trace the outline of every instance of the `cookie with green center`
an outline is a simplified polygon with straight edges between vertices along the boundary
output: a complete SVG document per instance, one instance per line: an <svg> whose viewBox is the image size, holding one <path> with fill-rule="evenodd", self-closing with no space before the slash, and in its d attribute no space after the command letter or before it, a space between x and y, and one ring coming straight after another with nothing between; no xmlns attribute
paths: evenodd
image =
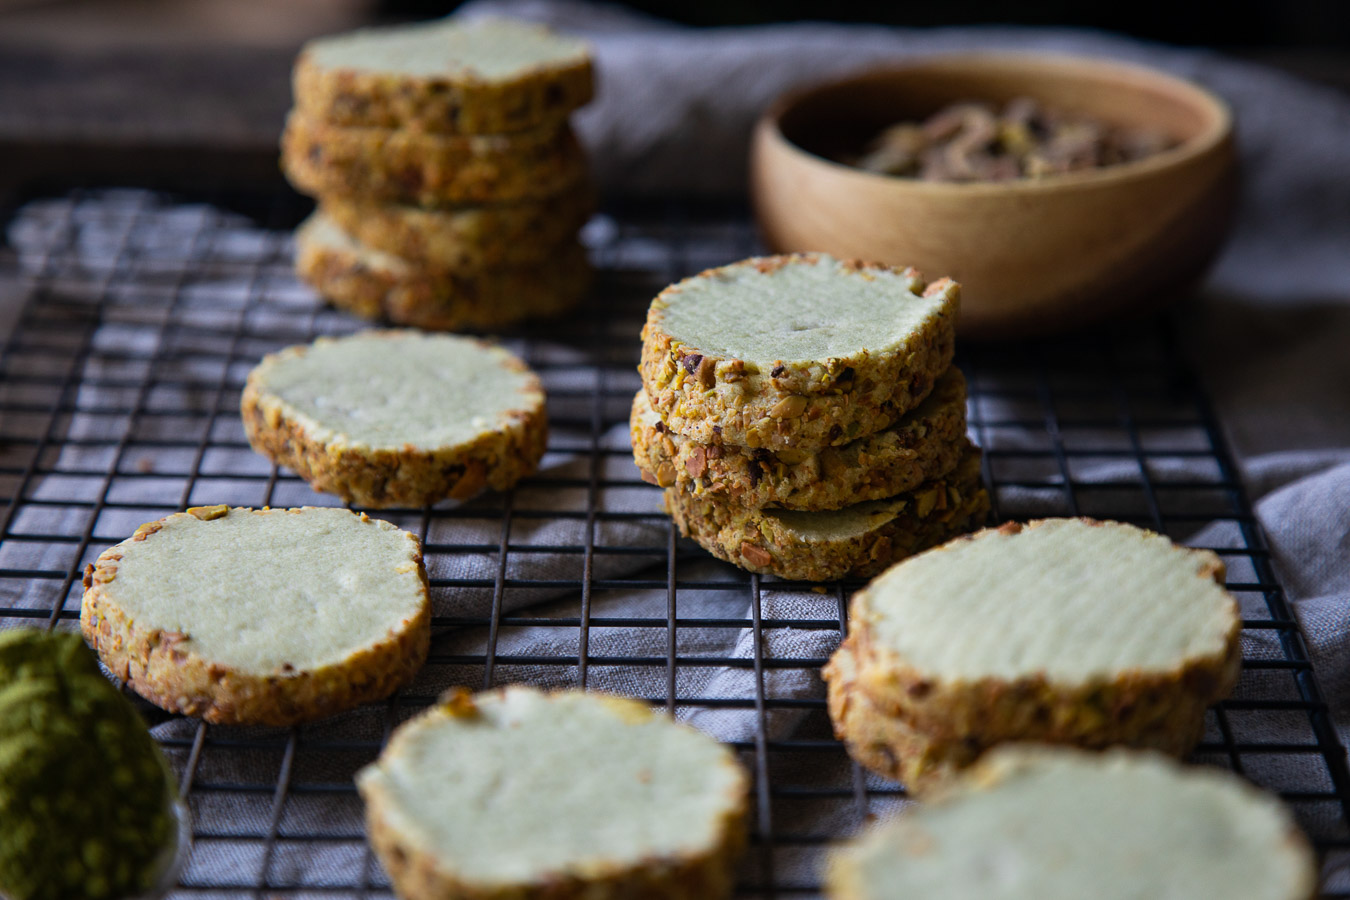
<svg viewBox="0 0 1350 900"><path fill-rule="evenodd" d="M1235 600L1223 587L1224 565L1214 553L1177 546L1163 536L1125 524L1078 519L1048 519L1024 525L1011 523L951 542L893 567L852 598L851 633L842 651L852 659L824 670L826 681L845 681L874 708L869 715L890 717L940 752L927 754L938 762L954 760L941 749L965 745L959 765L1002 742L1031 741L1097 748L1121 744L1185 754L1200 739L1206 707L1229 695L1239 674L1241 617ZM904 779L918 782L929 774L924 760L903 760L904 746L894 748ZM858 726L836 718L836 728L856 738Z"/></svg>
<svg viewBox="0 0 1350 900"><path fill-rule="evenodd" d="M431 330L488 332L506 329L532 319L556 316L574 307L588 291L593 276L584 248L574 242L561 245L546 262L464 271L434 270L361 244L322 214L315 214L296 233L296 274L336 307L362 317Z"/></svg>
<svg viewBox="0 0 1350 900"><path fill-rule="evenodd" d="M735 864L746 842L749 779L731 751L703 733L659 715L635 701L575 690L548 694L527 687L515 686L470 697L463 689L448 694L441 703L399 728L377 761L357 774L357 786L366 803L367 832L399 896L413 900L454 897L481 900L613 900L638 897L671 900L730 897Z"/></svg>
<svg viewBox="0 0 1350 900"><path fill-rule="evenodd" d="M131 538L105 551L86 569L80 619L82 633L107 667L141 696L170 712L200 717L211 723L290 725L330 715L386 697L411 680L426 659L430 635L430 604L419 539L391 524L337 508L247 509L218 506L194 508L139 527Z"/></svg>
<svg viewBox="0 0 1350 900"><path fill-rule="evenodd" d="M925 803L908 806L896 818L874 827L830 855L824 881L831 900L931 900L954 897L978 897L996 900L1066 900L1090 896L1102 900L1149 897L1203 897L1230 900L1310 900L1318 893L1314 854L1288 811L1277 798L1255 788L1232 773L1205 767L1183 767L1157 753L1118 750L1100 754L1022 745L997 750Z"/></svg>
<svg viewBox="0 0 1350 900"><path fill-rule="evenodd" d="M367 507L422 507L447 499L468 499L488 487L503 491L536 470L548 440L545 396L538 377L518 358L502 348L473 338L395 330L365 332L342 338L323 338L269 355L247 376L240 412L253 449L299 473L314 489L339 496L346 502Z"/></svg>
<svg viewBox="0 0 1350 900"><path fill-rule="evenodd" d="M568 245L596 207L594 189L586 183L553 196L537 201L430 210L412 206L369 203L347 197L327 196L320 199L321 213L360 244L372 250L381 251L426 269L460 273L502 267L539 265L552 259L561 247Z"/></svg>
<svg viewBox="0 0 1350 900"><path fill-rule="evenodd" d="M900 559L982 525L989 509L989 496L980 483L980 451L966 442L961 460L952 472L889 499L859 503L834 510L808 511L751 508L709 500L677 488L668 488L664 496L666 508L685 537L690 537L715 556L753 572L806 581L831 581L849 577L870 577Z"/></svg>
<svg viewBox="0 0 1350 900"><path fill-rule="evenodd" d="M651 304L644 329L640 373L653 409L675 431L701 443L721 442L754 449L813 449L844 444L886 428L923 401L952 360L960 286L946 278L928 283L913 269L840 260L821 254L795 254L751 259L707 271L666 288Z"/></svg>
<svg viewBox="0 0 1350 900"><path fill-rule="evenodd" d="M814 511L834 509L864 501L889 498L952 471L963 453L966 427L966 393L964 376L954 366L941 376L931 395L921 404L890 427L841 446L810 450L752 450L722 443L701 444L668 428L651 406L645 391L639 390L633 402L630 427L634 457L644 480L661 486L690 491L697 497L754 508L769 507Z"/></svg>
<svg viewBox="0 0 1350 900"><path fill-rule="evenodd" d="M304 46L293 71L295 105L307 115L339 125L415 129L433 133L501 133L557 126L573 111L593 98L593 65L585 43L534 24L501 19L445 20L362 30L314 39Z"/></svg>
<svg viewBox="0 0 1350 900"><path fill-rule="evenodd" d="M288 118L282 138L282 168L295 189L313 196L339 195L360 198L367 202L408 204L430 208L539 199L557 194L584 182L588 174L585 154L568 126L505 134L479 135L439 135L403 129L351 128L335 125L294 112Z"/></svg>

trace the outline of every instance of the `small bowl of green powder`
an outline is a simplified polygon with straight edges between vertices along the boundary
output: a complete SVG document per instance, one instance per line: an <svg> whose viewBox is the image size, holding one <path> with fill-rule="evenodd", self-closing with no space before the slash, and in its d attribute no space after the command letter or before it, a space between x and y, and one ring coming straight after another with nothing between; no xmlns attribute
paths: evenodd
<svg viewBox="0 0 1350 900"><path fill-rule="evenodd" d="M0 632L0 822L0 896L13 900L60 900L77 897L93 900L127 900L162 896L176 881L189 853L190 835L187 811L176 799L173 781L165 760L131 703L109 682L78 634L13 629Z"/></svg>

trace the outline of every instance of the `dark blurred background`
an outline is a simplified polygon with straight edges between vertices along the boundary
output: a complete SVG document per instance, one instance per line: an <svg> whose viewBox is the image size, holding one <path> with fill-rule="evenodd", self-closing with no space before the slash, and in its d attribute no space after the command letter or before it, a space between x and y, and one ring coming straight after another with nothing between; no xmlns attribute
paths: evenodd
<svg viewBox="0 0 1350 900"><path fill-rule="evenodd" d="M746 0L646 0L621 4L689 25L738 25L806 19L926 26L996 23L1035 26L1075 26L1104 29L1169 43L1223 47L1277 47L1350 48L1350 4L1340 0L1297 0L1242 3L1190 3L1067 2L1009 3L945 0L941 2L887 2L883 0L845 0L829 3L780 0L773 2ZM385 0L377 5L384 16L419 18L438 15L447 4L423 0Z"/></svg>
<svg viewBox="0 0 1350 900"><path fill-rule="evenodd" d="M289 70L296 51L307 38L372 23L434 17L453 11L458 4L425 0L0 0L0 203L19 185L80 174L84 181L176 185L214 179L222 188L244 183L281 187L276 164L276 140L289 100ZM1211 47L1350 92L1350 3L1339 0L1272 0L1242 3L1050 2L1017 4L955 0L937 3L840 0L826 4L787 0L640 0L626 6L687 25L740 25L805 19L882 23L915 27L984 24L1084 27L1118 32L1153 41Z"/></svg>

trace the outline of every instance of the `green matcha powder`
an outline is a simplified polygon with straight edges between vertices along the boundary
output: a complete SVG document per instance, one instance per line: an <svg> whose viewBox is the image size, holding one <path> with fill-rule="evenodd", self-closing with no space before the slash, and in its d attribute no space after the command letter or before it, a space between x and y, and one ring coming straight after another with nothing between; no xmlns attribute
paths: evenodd
<svg viewBox="0 0 1350 900"><path fill-rule="evenodd" d="M150 890L157 875L156 864L176 828L167 808L170 778L165 762L135 709L103 675L78 634L17 629L0 631L0 824L0 894L15 900L60 900L67 898L124 898Z"/></svg>

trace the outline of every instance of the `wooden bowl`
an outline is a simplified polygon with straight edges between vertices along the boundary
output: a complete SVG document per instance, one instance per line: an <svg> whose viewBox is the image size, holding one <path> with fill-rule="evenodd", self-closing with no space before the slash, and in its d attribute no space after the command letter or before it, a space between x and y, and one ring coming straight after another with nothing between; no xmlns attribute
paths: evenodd
<svg viewBox="0 0 1350 900"><path fill-rule="evenodd" d="M780 99L757 124L751 159L752 199L765 242L774 252L823 251L836 256L915 266L930 277L951 276L963 284L960 334L978 338L1005 338L1047 333L1156 309L1193 289L1221 247L1235 206L1237 172L1231 113L1219 98L1196 85L1144 67L1082 58L984 54L936 57L811 88ZM1179 146L1139 161L1091 171L997 183L935 183L871 173L831 160L837 153L855 151L888 124L919 120L954 102L971 99L1001 102L1027 95L1054 109L1121 125L1157 129L1180 140Z"/></svg>

